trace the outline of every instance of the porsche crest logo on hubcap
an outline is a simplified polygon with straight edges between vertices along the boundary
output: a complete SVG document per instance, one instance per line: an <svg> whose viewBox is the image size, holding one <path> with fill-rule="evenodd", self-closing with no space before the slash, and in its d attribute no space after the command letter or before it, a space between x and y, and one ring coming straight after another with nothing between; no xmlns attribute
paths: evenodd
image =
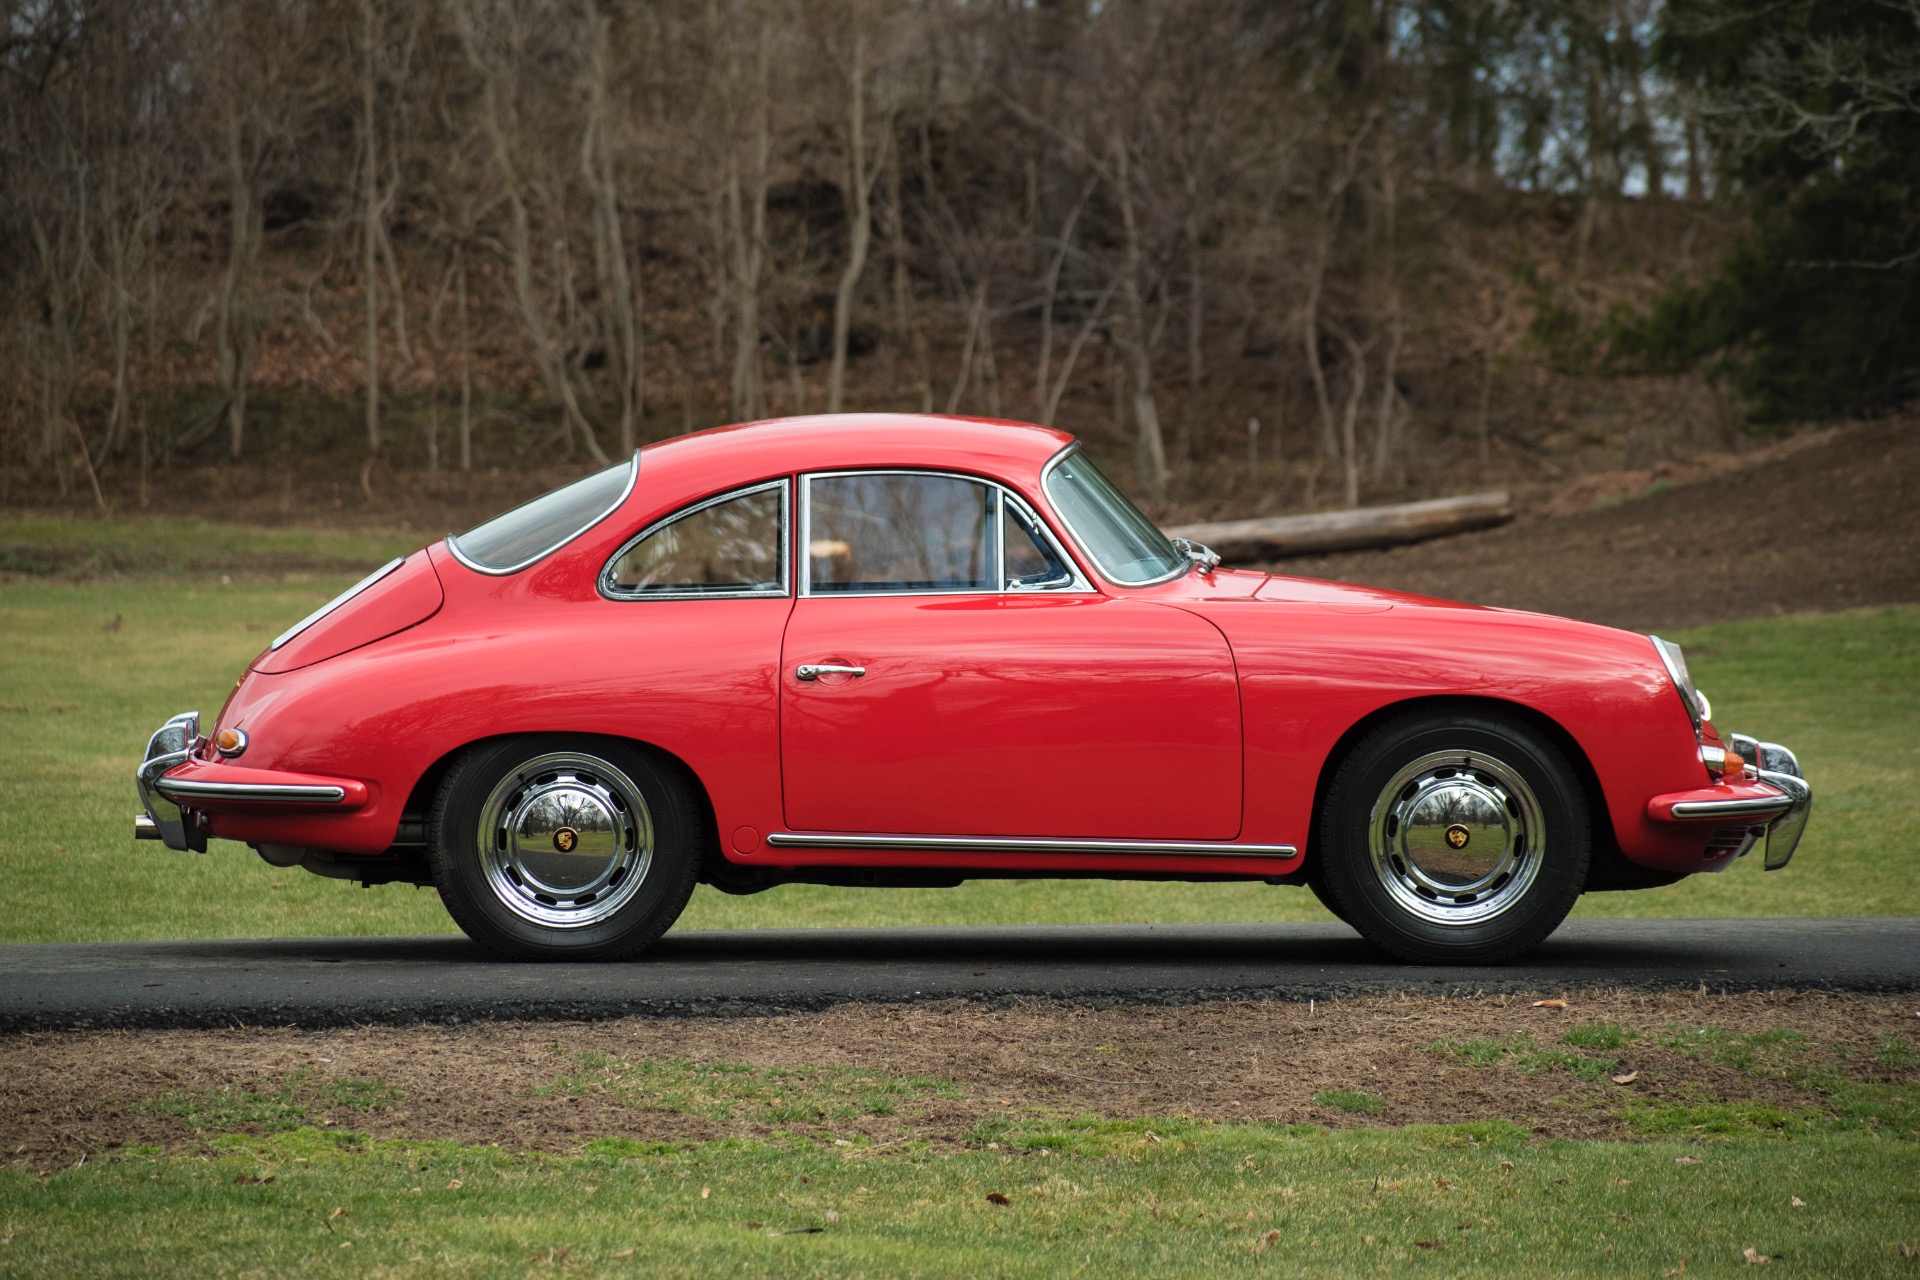
<svg viewBox="0 0 1920 1280"><path fill-rule="evenodd" d="M1471 833L1467 827L1458 823L1448 826L1445 831L1444 837L1449 847L1455 850L1463 849L1470 843Z"/></svg>
<svg viewBox="0 0 1920 1280"><path fill-rule="evenodd" d="M578 833L570 827L560 827L553 833L553 845L560 853L571 853L576 846L578 838Z"/></svg>

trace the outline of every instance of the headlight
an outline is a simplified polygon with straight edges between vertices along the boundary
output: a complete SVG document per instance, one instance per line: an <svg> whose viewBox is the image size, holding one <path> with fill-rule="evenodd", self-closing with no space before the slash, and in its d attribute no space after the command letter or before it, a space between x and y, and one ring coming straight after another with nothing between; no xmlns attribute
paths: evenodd
<svg viewBox="0 0 1920 1280"><path fill-rule="evenodd" d="M1674 685L1680 695L1698 736L1702 731L1703 723L1711 714L1707 700L1694 684L1680 646L1656 636L1649 636L1668 671Z"/></svg>

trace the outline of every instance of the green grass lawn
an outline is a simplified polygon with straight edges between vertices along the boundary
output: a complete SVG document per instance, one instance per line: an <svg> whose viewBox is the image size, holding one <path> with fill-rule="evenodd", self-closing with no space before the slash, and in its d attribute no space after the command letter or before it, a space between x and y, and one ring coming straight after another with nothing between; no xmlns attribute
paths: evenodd
<svg viewBox="0 0 1920 1280"><path fill-rule="evenodd" d="M1024 1123L995 1145L965 1149L837 1147L800 1139L673 1145L604 1140L575 1155L508 1155L497 1149L383 1140L309 1127L262 1137L225 1136L194 1157L127 1151L42 1177L27 1169L0 1170L0 1272L10 1276L518 1275L1145 1276L1420 1274L1426 1275L1745 1275L1758 1259L1786 1275L1911 1276L1900 1246L1920 1244L1920 1164L1912 1143L1846 1131L1796 1139L1534 1143L1525 1129L1501 1122L1381 1131L1082 1118Z"/></svg>
<svg viewBox="0 0 1920 1280"><path fill-rule="evenodd" d="M409 535L224 529L181 521L102 524L0 519L0 548L43 547L43 561L72 565L75 547L96 549L103 576L80 582L16 576L0 589L0 865L10 889L0 942L442 932L452 929L433 892L395 885L372 890L266 865L242 846L216 840L207 856L177 853L131 839L132 773L150 732L172 713L195 706L211 717L234 678L271 637L359 575L356 571L259 571L258 565L326 564L356 557L368 564L417 544ZM1721 724L1787 742L1797 750L1818 793L1810 831L1791 869L1764 874L1756 859L1658 891L1589 895L1578 916L1876 915L1914 913L1920 897L1920 607L1900 606L1727 624L1679 635ZM680 927L715 927L1329 919L1305 890L1254 885L1196 885L1086 881L980 881L952 890L855 890L793 885L745 899L699 889ZM265 539L223 561L209 543ZM225 577L166 569L232 564Z"/></svg>

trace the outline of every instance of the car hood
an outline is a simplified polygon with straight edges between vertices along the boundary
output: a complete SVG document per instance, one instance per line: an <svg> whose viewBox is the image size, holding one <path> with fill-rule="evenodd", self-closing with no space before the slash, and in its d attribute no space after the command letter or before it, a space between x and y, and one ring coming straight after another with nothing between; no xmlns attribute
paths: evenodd
<svg viewBox="0 0 1920 1280"><path fill-rule="evenodd" d="M1376 587L1243 570L1221 568L1208 574L1192 573L1170 585L1169 595L1196 602L1316 604L1337 612L1373 613L1399 606L1486 611L1485 607Z"/></svg>
<svg viewBox="0 0 1920 1280"><path fill-rule="evenodd" d="M1388 589L1307 578L1264 574L1265 580L1254 593L1256 600L1310 603L1374 611L1400 605L1431 608L1480 609L1485 607Z"/></svg>

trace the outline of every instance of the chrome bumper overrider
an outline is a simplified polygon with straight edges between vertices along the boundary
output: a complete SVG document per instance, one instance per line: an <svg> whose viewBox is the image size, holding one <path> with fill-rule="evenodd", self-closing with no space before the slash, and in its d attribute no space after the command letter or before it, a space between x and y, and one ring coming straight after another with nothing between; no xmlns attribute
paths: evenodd
<svg viewBox="0 0 1920 1280"><path fill-rule="evenodd" d="M1812 792L1793 753L1783 746L1736 734L1729 737L1734 751L1752 766L1735 774L1715 777L1714 785L1655 796L1647 804L1648 817L1657 822L1714 825L1708 836L1706 860L1724 865L1765 842L1765 869L1776 870L1787 865L1802 837L1810 814Z"/></svg>
<svg viewBox="0 0 1920 1280"><path fill-rule="evenodd" d="M1732 734L1731 741L1737 753L1753 762L1760 780L1782 791L1791 801L1789 808L1766 826L1764 866L1767 871L1786 867L1803 835L1810 815L1812 792L1793 753L1781 744L1760 741L1744 735Z"/></svg>
<svg viewBox="0 0 1920 1280"><path fill-rule="evenodd" d="M199 754L207 741L200 735L197 711L174 716L153 735L135 778L143 811L134 817L135 840L159 840L172 849L205 852L209 835L201 815L238 809L247 812L289 808L301 811L349 812L367 804L370 790L365 780L244 767Z"/></svg>
<svg viewBox="0 0 1920 1280"><path fill-rule="evenodd" d="M206 852L207 835L188 819L182 807L162 792L159 783L162 774L187 761L200 742L198 710L171 717L150 739L144 760L135 773L136 783L144 813L135 818L134 839L159 839L170 849Z"/></svg>

